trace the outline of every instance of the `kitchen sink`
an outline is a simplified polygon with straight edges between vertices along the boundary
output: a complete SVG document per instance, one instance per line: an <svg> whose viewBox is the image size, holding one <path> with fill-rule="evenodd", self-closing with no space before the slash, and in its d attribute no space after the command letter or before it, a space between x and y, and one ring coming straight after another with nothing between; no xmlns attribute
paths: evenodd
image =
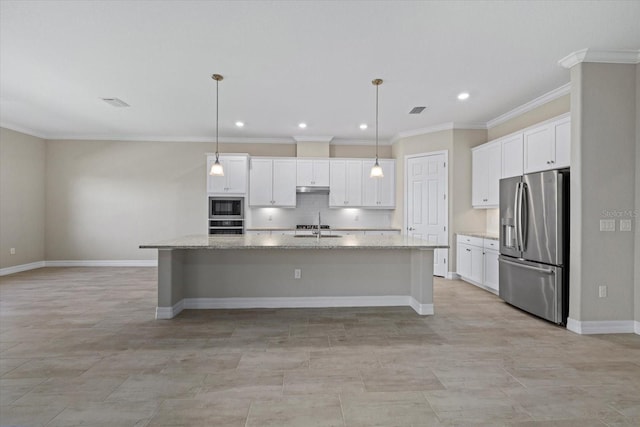
<svg viewBox="0 0 640 427"><path fill-rule="evenodd" d="M318 238L317 235L296 235L293 237L300 238ZM330 238L339 238L343 236L338 235L323 235L319 238L321 239Z"/></svg>

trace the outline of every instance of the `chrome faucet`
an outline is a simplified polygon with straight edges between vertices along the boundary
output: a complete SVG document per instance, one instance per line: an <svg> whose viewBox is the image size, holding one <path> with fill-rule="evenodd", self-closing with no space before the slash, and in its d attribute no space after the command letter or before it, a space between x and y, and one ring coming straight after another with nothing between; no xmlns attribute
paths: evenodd
<svg viewBox="0 0 640 427"><path fill-rule="evenodd" d="M317 237L317 241L319 241L321 237L321 213L319 210L318 215L318 226Z"/></svg>

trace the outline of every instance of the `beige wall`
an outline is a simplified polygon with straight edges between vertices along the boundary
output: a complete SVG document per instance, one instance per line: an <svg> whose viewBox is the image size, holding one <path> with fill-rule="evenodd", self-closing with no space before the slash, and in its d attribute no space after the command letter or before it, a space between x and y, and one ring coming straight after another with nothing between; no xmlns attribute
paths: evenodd
<svg viewBox="0 0 640 427"><path fill-rule="evenodd" d="M45 224L45 142L41 139L0 127L0 269L44 260ZM16 255L10 255L10 248L16 248Z"/></svg>
<svg viewBox="0 0 640 427"><path fill-rule="evenodd" d="M540 122L547 120L570 111L570 95L566 95L549 102L532 110L489 129L487 134L488 140L493 140L533 125Z"/></svg>
<svg viewBox="0 0 640 427"><path fill-rule="evenodd" d="M484 231L486 222L485 211L481 209L472 209L471 204L471 148L482 143L486 142L486 130L446 130L437 132L404 138L395 142L392 147L392 155L396 160L396 208L393 218L393 226L402 228L404 224L404 183L405 179L404 162L404 156L413 154L426 153L444 150L448 150L448 180L449 184L448 215L449 228L448 235L450 248L449 253L449 272L456 272L455 233L465 231Z"/></svg>
<svg viewBox="0 0 640 427"><path fill-rule="evenodd" d="M330 145L330 157L355 158L375 158L375 146L367 145ZM379 158L392 158L392 147L388 145L379 145L378 150Z"/></svg>
<svg viewBox="0 0 640 427"><path fill-rule="evenodd" d="M571 222L570 293L571 297L569 317L581 321L597 321L630 320L634 318L634 233L619 232L619 217L616 217L616 232L599 232L599 219L607 218L606 211L630 212L635 209L636 131L636 65L583 63L575 66L571 72L572 87L571 102L572 131ZM598 298L599 285L608 285L608 294L606 298Z"/></svg>

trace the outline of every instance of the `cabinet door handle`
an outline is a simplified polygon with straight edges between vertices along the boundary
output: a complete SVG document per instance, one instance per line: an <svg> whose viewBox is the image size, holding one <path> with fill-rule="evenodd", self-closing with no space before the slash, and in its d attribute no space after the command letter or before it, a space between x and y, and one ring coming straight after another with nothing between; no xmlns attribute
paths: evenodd
<svg viewBox="0 0 640 427"><path fill-rule="evenodd" d="M466 250L467 252L471 252L471 250L467 248Z"/></svg>

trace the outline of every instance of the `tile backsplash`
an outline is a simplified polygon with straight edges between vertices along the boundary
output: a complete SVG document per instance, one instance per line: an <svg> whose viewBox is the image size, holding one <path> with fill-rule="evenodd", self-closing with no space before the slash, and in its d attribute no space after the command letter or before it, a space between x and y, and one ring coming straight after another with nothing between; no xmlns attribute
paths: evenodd
<svg viewBox="0 0 640 427"><path fill-rule="evenodd" d="M343 227L360 227L364 228L375 227L390 227L392 218L393 210L382 210L355 208L329 208L329 194L310 194L298 193L297 198L297 208L274 208L270 207L258 208L248 208L246 214L246 223L248 228L255 227L293 227L297 224L316 224L318 220L318 212L320 212L322 223L327 224L334 228Z"/></svg>

